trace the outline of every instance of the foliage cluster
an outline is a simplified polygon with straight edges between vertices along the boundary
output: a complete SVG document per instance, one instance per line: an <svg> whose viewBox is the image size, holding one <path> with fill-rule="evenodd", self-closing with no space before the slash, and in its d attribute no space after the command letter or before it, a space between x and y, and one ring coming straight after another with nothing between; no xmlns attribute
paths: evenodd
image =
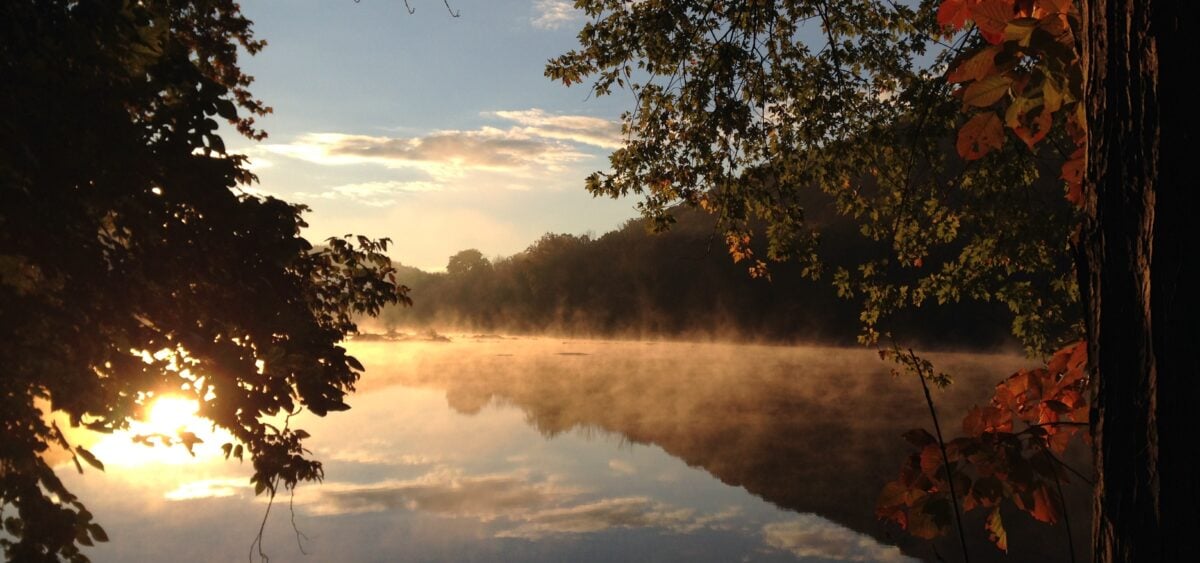
<svg viewBox="0 0 1200 563"><path fill-rule="evenodd" d="M752 273L765 273L767 260L794 260L812 277L828 276L842 295L861 303L862 341L872 344L888 331L887 318L906 308L967 300L1001 303L1011 312L1011 328L1033 353L1044 354L1078 337L1078 294L1070 236L1078 215L1057 189L1040 189L1061 174L1062 157L1046 148L1005 143L972 160L951 154L961 118L961 105L943 76L962 54L986 43L979 35L961 34L949 44L934 0L912 5L881 0L863 1L728 2L693 0L654 0L632 3L610 0L588 0L577 3L592 18L579 32L580 47L548 62L547 76L571 85L592 79L591 93L600 96L624 86L634 95L634 109L622 117L627 142L610 156L611 170L593 173L586 186L596 195L642 194L641 211L658 226L669 227L675 204L704 208L717 217L734 257L750 264ZM805 194L827 193L840 213L860 225L860 234L886 249L853 265L829 267L820 227L808 221ZM766 252L753 249L750 224L756 220L766 223Z"/></svg>
<svg viewBox="0 0 1200 563"><path fill-rule="evenodd" d="M6 558L21 561L87 560L79 548L107 538L83 503L63 486L49 460L56 450L100 469L102 461L72 442L51 419L52 412L74 424L100 433L122 430L161 394L196 398L200 414L236 437L226 452L250 454L259 491L322 477L322 465L305 454L302 431L271 426L266 419L306 408L317 414L346 409L345 397L363 368L337 344L355 327L353 317L407 299L385 254L387 241L334 239L318 250L300 236L303 207L241 190L255 179L242 156L226 153L219 120L251 138L263 138L252 119L270 110L247 91L251 79L238 69L239 50L255 54L265 44L252 36L251 25L232 0L185 0L166 2L15 0L0 3L0 125L0 391L0 505L5 533L0 540Z"/></svg>

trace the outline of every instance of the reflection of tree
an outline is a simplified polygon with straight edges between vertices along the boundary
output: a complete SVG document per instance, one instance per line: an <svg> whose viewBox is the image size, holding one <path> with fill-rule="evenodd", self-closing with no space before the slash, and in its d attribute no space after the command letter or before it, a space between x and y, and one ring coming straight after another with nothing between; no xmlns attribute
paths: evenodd
<svg viewBox="0 0 1200 563"><path fill-rule="evenodd" d="M400 383L445 389L450 406L465 414L474 414L491 400L524 410L531 425L548 437L578 429L596 428L621 435L635 443L656 445L692 466L702 468L728 485L739 486L785 509L816 514L884 541L897 542L916 555L932 556L929 549L876 521L873 508L881 484L893 476L906 447L896 430L924 424L928 415L908 381L891 379L872 354L858 351L675 344L612 343L590 349L591 356L566 357L553 354L556 350L518 348L512 357L490 357L447 350L432 352L414 370L396 374ZM941 360L966 382L938 398L941 411L958 414L983 398L965 395L971 389L984 389L1000 364L1021 365L1017 358L949 356ZM1013 516L1021 542L1012 546L1013 561L1062 560L1062 528L1050 528ZM1068 491L1074 512L1086 514L1085 493ZM978 553L991 555L995 549L980 549ZM1081 543L1087 530L1077 529ZM975 538L983 548L984 533Z"/></svg>

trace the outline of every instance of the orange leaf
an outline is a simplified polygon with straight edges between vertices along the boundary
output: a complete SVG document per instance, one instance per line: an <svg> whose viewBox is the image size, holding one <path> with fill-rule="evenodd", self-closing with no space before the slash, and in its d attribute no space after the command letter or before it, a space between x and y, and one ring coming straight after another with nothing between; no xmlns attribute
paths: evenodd
<svg viewBox="0 0 1200 563"><path fill-rule="evenodd" d="M1035 518L1046 523L1053 524L1057 522L1059 517L1059 508L1057 502L1057 498L1051 496L1047 487L1043 486L1033 490L1033 499L1034 503L1030 514Z"/></svg>
<svg viewBox="0 0 1200 563"><path fill-rule="evenodd" d="M1027 126L1023 125L1018 126L1013 129L1015 134L1032 150L1034 150L1034 146L1049 133L1052 123L1051 113L1043 108L1043 111L1039 112Z"/></svg>
<svg viewBox="0 0 1200 563"><path fill-rule="evenodd" d="M938 9L937 18L939 25L955 30L963 28L970 17L970 11L965 0L944 0Z"/></svg>
<svg viewBox="0 0 1200 563"><path fill-rule="evenodd" d="M989 43L997 44L1003 41L1006 27L1009 21L1013 19L1013 0L984 0L970 7L970 14L983 36Z"/></svg>
<svg viewBox="0 0 1200 563"><path fill-rule="evenodd" d="M1001 46L988 46L971 56L956 67L947 77L948 82L955 83L981 79L987 76L995 67L994 58L1001 51Z"/></svg>
<svg viewBox="0 0 1200 563"><path fill-rule="evenodd" d="M987 112L976 115L965 124L959 132L956 148L961 157L967 160L975 160L983 157L990 151L1001 147L1004 140L1003 125L999 117L994 112Z"/></svg>
<svg viewBox="0 0 1200 563"><path fill-rule="evenodd" d="M972 83L966 89L963 95L963 101L965 106L985 107L993 104L1000 100L1008 91L1014 82L1012 78L1004 75L993 75Z"/></svg>

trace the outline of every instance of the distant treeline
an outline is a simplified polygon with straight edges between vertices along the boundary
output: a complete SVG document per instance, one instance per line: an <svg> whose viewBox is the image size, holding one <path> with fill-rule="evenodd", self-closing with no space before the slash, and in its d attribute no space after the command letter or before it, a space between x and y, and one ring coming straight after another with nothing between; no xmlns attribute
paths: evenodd
<svg viewBox="0 0 1200 563"><path fill-rule="evenodd" d="M770 280L750 277L746 265L732 263L721 236L708 214L680 209L676 214L677 223L666 233L650 234L644 220L636 219L600 237L548 233L517 255L489 260L476 249L463 250L450 258L445 273L433 273L398 265L399 280L411 288L412 308L388 307L380 318L383 330L457 330L483 332L548 333L570 336L626 337L737 338L780 342L807 341L852 345L860 330L858 303L838 298L827 277L817 281L803 278L798 266L785 263L770 264ZM901 315L890 324L907 342L936 347L997 347L1012 344L1003 310L993 305L961 304L924 308ZM857 263L873 249L849 224L822 225L822 254L832 256L831 265Z"/></svg>

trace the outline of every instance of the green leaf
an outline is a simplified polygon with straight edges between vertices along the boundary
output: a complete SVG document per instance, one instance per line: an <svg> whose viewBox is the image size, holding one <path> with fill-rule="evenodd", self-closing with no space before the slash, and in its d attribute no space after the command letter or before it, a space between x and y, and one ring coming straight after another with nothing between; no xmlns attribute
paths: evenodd
<svg viewBox="0 0 1200 563"><path fill-rule="evenodd" d="M966 89L963 95L964 105L970 107L987 107L997 102L1007 93L1009 88L1013 83L1013 79L1005 75L994 75L972 83Z"/></svg>

